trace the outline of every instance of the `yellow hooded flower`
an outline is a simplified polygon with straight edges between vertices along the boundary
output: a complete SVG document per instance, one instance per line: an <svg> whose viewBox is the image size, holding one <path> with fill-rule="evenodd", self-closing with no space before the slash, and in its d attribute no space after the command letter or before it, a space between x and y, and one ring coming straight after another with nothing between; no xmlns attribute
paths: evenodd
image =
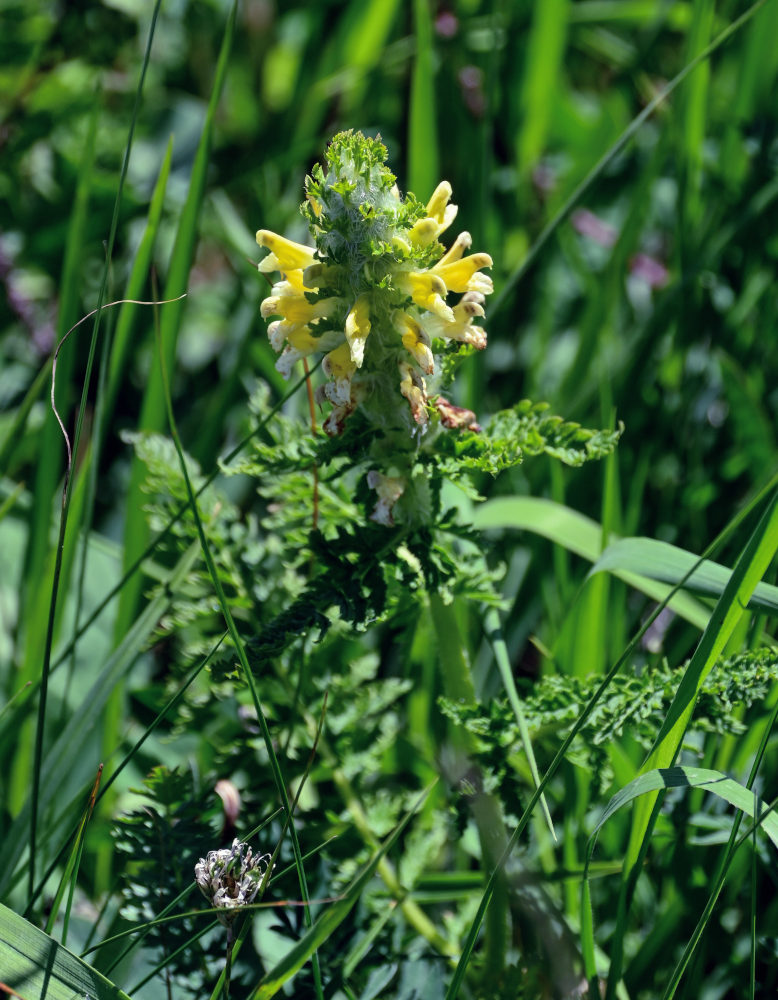
<svg viewBox="0 0 778 1000"><path fill-rule="evenodd" d="M485 330L478 326L474 326L472 322L475 317L483 317L485 313L483 307L484 295L476 291L468 291L453 309L453 320L448 322L436 317L430 317L426 324L429 335L467 343L479 350L486 348L487 339Z"/></svg>
<svg viewBox="0 0 778 1000"><path fill-rule="evenodd" d="M416 305L433 313L443 319L453 321L453 312L444 300L447 290L445 283L440 277L429 271L412 271L401 273L397 279L398 288L410 296Z"/></svg>
<svg viewBox="0 0 778 1000"><path fill-rule="evenodd" d="M398 311L395 315L395 326L400 333L403 345L426 375L431 375L434 371L434 359L431 349L431 342L428 334L416 320L405 312Z"/></svg>
<svg viewBox="0 0 778 1000"><path fill-rule="evenodd" d="M478 273L482 267L492 267L493 263L490 255L486 253L476 253L460 259L447 262L439 262L430 270L442 279L449 291L460 293L471 291L477 291L488 295L493 290L491 280L486 276ZM487 284L489 291L484 290Z"/></svg>
<svg viewBox="0 0 778 1000"><path fill-rule="evenodd" d="M370 517L372 521L389 527L394 525L394 520L392 514L392 508L405 490L407 484L404 478L383 475L376 470L369 470L367 477L367 483L370 488L376 490L378 501Z"/></svg>
<svg viewBox="0 0 778 1000"><path fill-rule="evenodd" d="M291 270L301 270L311 265L315 259L315 249L296 243L268 230L259 230L256 234L256 240L259 245L270 250L270 254L261 261L258 266L259 271L264 273L277 270L285 273Z"/></svg>
<svg viewBox="0 0 778 1000"><path fill-rule="evenodd" d="M400 392L408 401L414 421L424 428L428 422L428 416L426 408L427 398L425 381L414 369L410 364L401 361L398 366L400 373Z"/></svg>
<svg viewBox="0 0 778 1000"><path fill-rule="evenodd" d="M344 342L326 355L323 362L323 372L333 381L324 387L324 395L335 405L347 405L351 398L351 379L357 369L357 365L352 358L352 352L349 344Z"/></svg>
<svg viewBox="0 0 778 1000"><path fill-rule="evenodd" d="M364 358L365 343L371 328L371 324L369 316L369 298L365 295L360 295L348 314L345 324L345 335L350 351L350 359L357 368L362 366Z"/></svg>

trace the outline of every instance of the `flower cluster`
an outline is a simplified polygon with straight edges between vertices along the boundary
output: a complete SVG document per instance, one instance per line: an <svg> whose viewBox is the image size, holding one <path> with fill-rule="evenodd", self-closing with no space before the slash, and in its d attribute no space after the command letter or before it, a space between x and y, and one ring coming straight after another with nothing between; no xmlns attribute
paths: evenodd
<svg viewBox="0 0 778 1000"><path fill-rule="evenodd" d="M208 852L207 858L201 858L195 866L195 881L212 906L226 911L219 914L219 921L228 928L236 916L239 907L252 903L258 894L271 857L268 853L255 858L251 848L236 838L231 848Z"/></svg>
<svg viewBox="0 0 778 1000"><path fill-rule="evenodd" d="M487 253L468 253L472 237L463 231L446 252L439 239L457 215L450 184L440 183L425 206L411 194L402 199L393 175L385 165L387 150L380 141L347 131L334 137L326 153L327 171L317 165L306 180L306 200L302 205L315 245L309 248L264 229L257 232L257 242L271 252L259 263L259 271L282 273L260 308L264 318L277 317L268 326L269 343L281 354L276 366L287 378L296 361L318 351L324 353L323 369L328 379L318 392L319 403L327 401L333 406L324 426L329 435L340 433L349 414L359 407L370 423L382 429L425 430L436 410L430 406L428 380L437 371L434 351L453 341L484 349L487 333L476 323L484 314L484 297L492 291L492 280L480 270L493 264ZM460 297L456 302L447 301L451 292Z"/></svg>

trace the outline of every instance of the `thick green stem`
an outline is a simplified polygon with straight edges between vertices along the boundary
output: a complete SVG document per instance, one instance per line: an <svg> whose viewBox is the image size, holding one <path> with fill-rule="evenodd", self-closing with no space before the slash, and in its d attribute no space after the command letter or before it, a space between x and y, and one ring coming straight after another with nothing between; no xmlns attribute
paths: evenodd
<svg viewBox="0 0 778 1000"><path fill-rule="evenodd" d="M446 604L438 593L429 593L430 610L437 640L445 697L462 704L475 705L477 701L467 651L460 632L453 603ZM485 867L492 870L504 852L508 839L499 801L478 787L470 802L478 833ZM498 880L486 917L486 943L485 966L490 976L498 977L504 967L509 924L508 887L504 877ZM460 750L469 755L475 752L475 743L471 733L464 731L458 734ZM479 774L476 785L481 785Z"/></svg>

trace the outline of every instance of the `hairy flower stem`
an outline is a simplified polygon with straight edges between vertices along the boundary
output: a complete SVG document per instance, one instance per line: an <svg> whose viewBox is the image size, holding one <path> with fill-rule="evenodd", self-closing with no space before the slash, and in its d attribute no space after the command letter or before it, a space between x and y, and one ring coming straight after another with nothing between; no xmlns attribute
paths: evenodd
<svg viewBox="0 0 778 1000"><path fill-rule="evenodd" d="M476 696L466 649L461 637L453 603L446 604L438 592L429 592L430 610L439 650L441 671L446 697L459 703L476 704ZM490 869L496 866L506 847L508 840L500 804L494 796L483 791L480 773L471 765L466 776L477 789L468 799L478 832L484 867ZM509 923L509 892L506 878L498 879L486 916L486 951L484 965L489 975L498 975L504 967ZM465 729L454 734L459 749L469 756L475 753L474 737Z"/></svg>

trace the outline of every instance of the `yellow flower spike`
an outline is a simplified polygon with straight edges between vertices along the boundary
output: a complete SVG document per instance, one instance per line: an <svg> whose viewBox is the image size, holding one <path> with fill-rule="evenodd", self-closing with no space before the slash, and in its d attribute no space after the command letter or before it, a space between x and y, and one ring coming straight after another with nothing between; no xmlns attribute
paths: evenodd
<svg viewBox="0 0 778 1000"><path fill-rule="evenodd" d="M472 238L469 232L464 231L460 234L450 248L438 262L435 266L437 268L452 263L461 259L465 250L469 249L472 244Z"/></svg>
<svg viewBox="0 0 778 1000"><path fill-rule="evenodd" d="M430 346L430 338L418 322L406 313L401 312L395 316L395 325L400 333L403 345L426 374L431 375L434 371L434 358Z"/></svg>
<svg viewBox="0 0 778 1000"><path fill-rule="evenodd" d="M315 250L267 230L259 230L256 234L256 242L272 252L258 264L258 269L262 272L277 270L285 272L304 269L312 264L315 258Z"/></svg>
<svg viewBox="0 0 778 1000"><path fill-rule="evenodd" d="M441 277L448 289L458 293L474 290L480 291L484 294L488 294L480 287L478 282L471 284L476 273L483 267L491 267L493 263L490 255L486 253L476 253L450 263L437 263L431 271ZM480 279L486 278L486 282L491 286L491 279L481 274Z"/></svg>
<svg viewBox="0 0 778 1000"><path fill-rule="evenodd" d="M362 366L364 358L365 343L371 328L371 324L369 316L369 300L367 295L360 295L347 316L345 324L345 332L352 362L358 368Z"/></svg>
<svg viewBox="0 0 778 1000"><path fill-rule="evenodd" d="M429 418L426 409L427 398L425 381L414 370L410 364L401 361L398 365L401 377L400 386L400 392L408 400L413 418L422 427L426 426Z"/></svg>

